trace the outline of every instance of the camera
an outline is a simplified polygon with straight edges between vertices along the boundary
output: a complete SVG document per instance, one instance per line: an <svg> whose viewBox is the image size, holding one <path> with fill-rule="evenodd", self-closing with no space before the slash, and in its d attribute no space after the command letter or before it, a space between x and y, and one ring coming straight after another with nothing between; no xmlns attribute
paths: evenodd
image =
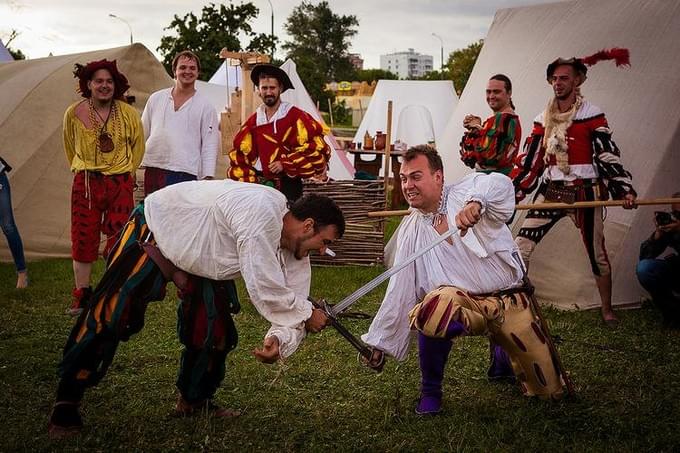
<svg viewBox="0 0 680 453"><path fill-rule="evenodd" d="M663 226L671 224L673 220L671 214L667 212L657 212L659 211L655 212L655 216L656 224L659 226Z"/></svg>

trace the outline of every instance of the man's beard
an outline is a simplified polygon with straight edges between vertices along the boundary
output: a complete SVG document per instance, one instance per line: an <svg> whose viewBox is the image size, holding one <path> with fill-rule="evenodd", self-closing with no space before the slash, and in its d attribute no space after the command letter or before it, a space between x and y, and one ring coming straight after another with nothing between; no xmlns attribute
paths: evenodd
<svg viewBox="0 0 680 453"><path fill-rule="evenodd" d="M573 93L573 89L566 92L566 91L561 95L557 95L555 92L555 98L561 101L567 100L571 95Z"/></svg>
<svg viewBox="0 0 680 453"><path fill-rule="evenodd" d="M265 106L266 104L269 108L277 104L278 98L274 96L265 96L263 102L264 100Z"/></svg>
<svg viewBox="0 0 680 453"><path fill-rule="evenodd" d="M110 93L105 95L98 93L94 93L94 91L91 97L95 103L99 104L100 105L107 105L113 101L113 92Z"/></svg>

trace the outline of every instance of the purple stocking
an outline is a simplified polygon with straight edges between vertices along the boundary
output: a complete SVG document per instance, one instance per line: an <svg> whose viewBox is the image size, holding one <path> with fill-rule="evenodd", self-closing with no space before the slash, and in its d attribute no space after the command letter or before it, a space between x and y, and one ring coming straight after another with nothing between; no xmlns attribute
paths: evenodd
<svg viewBox="0 0 680 453"><path fill-rule="evenodd" d="M515 376L508 353L498 344L491 340L489 340L490 352L490 366L487 372L487 375L490 380L510 380L514 382Z"/></svg>
<svg viewBox="0 0 680 453"><path fill-rule="evenodd" d="M436 414L441 410L442 394L442 383L446 362L453 342L449 339L430 338L420 333L418 334L419 350L419 357L421 373L421 396L416 409L416 414Z"/></svg>

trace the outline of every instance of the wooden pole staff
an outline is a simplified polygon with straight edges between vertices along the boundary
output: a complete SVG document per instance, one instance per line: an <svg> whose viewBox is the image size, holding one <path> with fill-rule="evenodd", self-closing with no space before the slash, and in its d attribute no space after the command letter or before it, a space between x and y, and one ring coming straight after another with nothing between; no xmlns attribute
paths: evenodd
<svg viewBox="0 0 680 453"><path fill-rule="evenodd" d="M332 106L330 98L327 99L328 103L329 115L331 126L332 127L334 127L334 122Z"/></svg>
<svg viewBox="0 0 680 453"><path fill-rule="evenodd" d="M392 112L393 104L391 100L388 101L387 112L386 141L384 156L384 170L385 192L385 206L390 208L389 199L389 193L388 186L391 167L391 158L390 153L392 116ZM396 183L394 189L392 190L396 190Z"/></svg>
<svg viewBox="0 0 680 453"><path fill-rule="evenodd" d="M590 208L604 206L623 206L624 200L608 200L606 201L592 201L576 202L571 204L563 203L543 203L516 205L516 210L544 210L575 209ZM658 199L640 200L635 200L636 206L655 205L680 204L680 198L656 198ZM367 213L368 217L380 217L403 216L410 214L410 210L387 210L385 211L376 211Z"/></svg>
<svg viewBox="0 0 680 453"><path fill-rule="evenodd" d="M515 206L517 210L541 210L564 209L574 209L613 206L624 206L624 200L607 200L605 201L590 201L576 202L571 204L565 203L542 203L519 205ZM641 200L636 200L635 203L637 206L650 205L659 205L680 203L680 198L657 198L659 199Z"/></svg>

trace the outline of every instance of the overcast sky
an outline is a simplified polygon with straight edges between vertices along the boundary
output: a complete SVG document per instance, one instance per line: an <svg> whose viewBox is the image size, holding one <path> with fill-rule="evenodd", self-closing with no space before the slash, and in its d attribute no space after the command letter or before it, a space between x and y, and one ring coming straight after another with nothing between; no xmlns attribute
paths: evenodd
<svg viewBox="0 0 680 453"><path fill-rule="evenodd" d="M181 17L192 11L199 17L202 6L208 4L209 0L118 0L109 6L98 0L0 0L0 38L6 43L12 29L21 33L9 46L21 50L30 58L41 58L51 54L58 55L121 46L129 43L130 31L125 23L108 16L113 13L129 23L135 42L141 42L158 56L157 48L163 35L168 34L164 29L176 14ZM361 54L365 61L364 68L378 68L380 55L412 48L417 52L433 55L435 68L440 65L440 40L433 33L441 36L445 56L453 50L464 47L485 36L497 9L550 2L546 0L329 0L330 7L336 14L355 15L359 21L358 33L352 41L351 51ZM271 0L274 17L274 31L282 43L289 39L282 26L293 9L302 0ZM256 33L270 33L272 9L268 0L251 0L260 10L260 15L252 24ZM241 40L245 47L249 40ZM283 54L279 52L276 57L282 58Z"/></svg>

